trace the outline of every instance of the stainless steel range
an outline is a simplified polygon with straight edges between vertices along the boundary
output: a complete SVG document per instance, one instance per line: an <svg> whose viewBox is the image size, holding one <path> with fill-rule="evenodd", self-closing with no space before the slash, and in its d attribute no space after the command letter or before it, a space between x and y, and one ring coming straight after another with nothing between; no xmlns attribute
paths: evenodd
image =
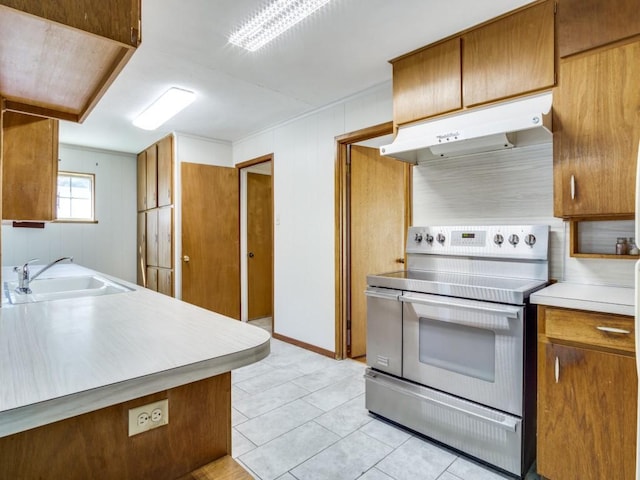
<svg viewBox="0 0 640 480"><path fill-rule="evenodd" d="M549 227L545 225L518 226L410 227L407 244L407 270L368 276L367 303L367 340L366 407L369 411L436 440L516 476L524 476L535 457L536 375L536 314L528 299L530 294L546 285L548 280L548 245Z"/></svg>

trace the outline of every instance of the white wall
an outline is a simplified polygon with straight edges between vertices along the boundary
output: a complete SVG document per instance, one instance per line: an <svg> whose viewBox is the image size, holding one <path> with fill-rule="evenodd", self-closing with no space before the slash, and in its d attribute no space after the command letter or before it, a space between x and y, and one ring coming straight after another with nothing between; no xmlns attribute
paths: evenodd
<svg viewBox="0 0 640 480"><path fill-rule="evenodd" d="M276 333L331 351L335 350L334 198L335 136L389 121L393 118L391 84L384 84L321 110L251 136L233 143L233 160L235 164L274 152L275 287L274 326ZM440 160L414 167L413 224L543 223L551 226L550 275L557 280L584 283L633 286L633 261L578 259L568 257L568 228L562 220L553 217L553 177L551 144L492 154L476 155L453 160ZM605 241L618 231L606 226L594 227Z"/></svg>
<svg viewBox="0 0 640 480"><path fill-rule="evenodd" d="M174 239L174 294L176 298L182 299L182 235L181 228L182 224L181 217L181 169L180 164L184 162L229 167L234 167L232 159L232 147L230 142L210 139L174 132L174 171Z"/></svg>
<svg viewBox="0 0 640 480"><path fill-rule="evenodd" d="M36 256L44 263L62 256L73 256L76 263L135 283L136 279L136 155L61 144L59 148L59 170L95 174L95 208L97 224L47 223L44 229L15 228L4 223L2 227L2 265L16 265Z"/></svg>
<svg viewBox="0 0 640 480"><path fill-rule="evenodd" d="M233 144L233 160L235 164L270 153L274 154L273 170L274 192L274 266L274 332L330 351L335 351L335 304L334 193L336 150L335 137L345 133L389 121L392 115L391 84L385 83L359 95L239 141Z"/></svg>

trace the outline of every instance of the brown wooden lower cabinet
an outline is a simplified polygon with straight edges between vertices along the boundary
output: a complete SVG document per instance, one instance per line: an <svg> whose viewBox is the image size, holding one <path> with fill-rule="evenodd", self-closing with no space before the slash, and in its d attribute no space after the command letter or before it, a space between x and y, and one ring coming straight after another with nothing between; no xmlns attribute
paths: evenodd
<svg viewBox="0 0 640 480"><path fill-rule="evenodd" d="M552 480L578 479L582 480L599 479L635 480L637 389L637 378L634 354L622 350L616 351L620 333L606 333L596 327L608 325L599 320L607 320L607 315L541 306L539 312L540 332L538 350L537 472L545 478ZM563 338L548 339L545 330L545 314L553 319L556 312L562 313L556 319L571 317L579 324L572 331L550 328L549 334ZM610 315L611 321L618 328L626 320L631 337L633 333L633 317ZM576 338L589 338L592 330L603 337L591 343L577 344ZM611 346L606 346L607 338L611 339ZM576 329L585 331L576 335Z"/></svg>
<svg viewBox="0 0 640 480"><path fill-rule="evenodd" d="M147 281L146 287L150 289L169 296L173 296L173 270L169 269L152 267L147 267L146 271L147 273L146 281Z"/></svg>
<svg viewBox="0 0 640 480"><path fill-rule="evenodd" d="M176 480L218 459L231 454L231 389L230 372L150 395L6 437L0 438L0 479L84 480L94 478L121 480L147 479L160 480ZM168 398L169 421L167 425L134 436L128 437L128 410Z"/></svg>

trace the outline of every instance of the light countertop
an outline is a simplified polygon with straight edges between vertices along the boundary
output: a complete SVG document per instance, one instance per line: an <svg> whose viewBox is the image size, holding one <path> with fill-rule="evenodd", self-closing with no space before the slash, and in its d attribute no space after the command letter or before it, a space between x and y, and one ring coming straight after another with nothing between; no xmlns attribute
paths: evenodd
<svg viewBox="0 0 640 480"><path fill-rule="evenodd" d="M607 313L634 316L635 302L634 288L590 285L564 282L560 282L549 286L532 294L530 298L531 303L559 307Z"/></svg>
<svg viewBox="0 0 640 480"><path fill-rule="evenodd" d="M270 336L266 331L120 280L113 279L135 290L110 295L59 300L10 306L4 299L0 313L0 433L1 437L223 373L260 360L269 354ZM82 275L97 273L79 266L59 264L47 272L46 277ZM16 274L8 268L3 268L2 281L13 280ZM37 272L40 267L34 266L31 271Z"/></svg>

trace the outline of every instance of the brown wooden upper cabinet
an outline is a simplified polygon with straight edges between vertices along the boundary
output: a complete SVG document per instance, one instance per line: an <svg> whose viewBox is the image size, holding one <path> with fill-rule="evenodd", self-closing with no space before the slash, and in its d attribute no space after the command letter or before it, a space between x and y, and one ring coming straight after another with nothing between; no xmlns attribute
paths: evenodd
<svg viewBox="0 0 640 480"><path fill-rule="evenodd" d="M117 76L141 42L140 26L141 0L61 0L54 2L44 2L40 0L0 0L0 29L2 33L0 63L1 80L0 85L0 95L5 97L7 110L79 122L83 121Z"/></svg>
<svg viewBox="0 0 640 480"><path fill-rule="evenodd" d="M156 208L158 205L157 191L158 193L158 173L157 150L157 144L154 144L145 150L146 156L146 173L145 177L146 181L146 209Z"/></svg>
<svg viewBox="0 0 640 480"><path fill-rule="evenodd" d="M147 201L146 170L146 150L137 155L137 209L139 213L147 209Z"/></svg>
<svg viewBox="0 0 640 480"><path fill-rule="evenodd" d="M391 61L393 68L393 88L394 122L396 126L469 107L552 88L555 83L554 34L555 23L554 1L548 0L522 9L442 42L425 47Z"/></svg>
<svg viewBox="0 0 640 480"><path fill-rule="evenodd" d="M172 198L173 173L173 155L172 151L173 147L173 137L170 135L157 142L157 203L159 207L173 204Z"/></svg>
<svg viewBox="0 0 640 480"><path fill-rule="evenodd" d="M423 49L412 54L392 61L393 69L393 97L394 123L397 125L462 108L461 85L461 58L460 37Z"/></svg>
<svg viewBox="0 0 640 480"><path fill-rule="evenodd" d="M31 220L46 221L55 219L58 163L58 121L54 120L6 111L3 115L2 218L12 220Z"/></svg>
<svg viewBox="0 0 640 480"><path fill-rule="evenodd" d="M597 50L587 54L574 56L561 60L559 68L559 83L554 95L553 119L554 135L554 215L560 217L597 217L632 216L635 211L635 175L640 134L640 88L637 83L640 76L640 41L624 45Z"/></svg>
<svg viewBox="0 0 640 480"><path fill-rule="evenodd" d="M463 79L463 103L468 107L553 87L555 80L554 40L554 1L547 1L522 10L463 34L463 55L462 59Z"/></svg>
<svg viewBox="0 0 640 480"><path fill-rule="evenodd" d="M640 34L640 6L637 0L560 0L558 4L557 23L558 23L557 36L559 57L564 57L591 49Z"/></svg>
<svg viewBox="0 0 640 480"><path fill-rule="evenodd" d="M142 211L158 207L167 206L173 203L172 187L173 183L173 136L169 135L138 154L137 159L137 205L138 211Z"/></svg>

